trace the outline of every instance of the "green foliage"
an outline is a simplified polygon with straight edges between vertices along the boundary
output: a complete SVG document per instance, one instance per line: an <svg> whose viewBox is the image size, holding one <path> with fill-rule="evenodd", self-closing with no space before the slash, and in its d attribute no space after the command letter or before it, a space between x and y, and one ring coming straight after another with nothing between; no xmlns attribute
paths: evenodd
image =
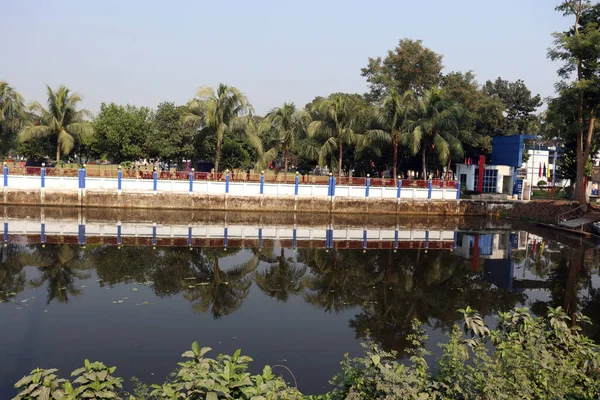
<svg viewBox="0 0 600 400"><path fill-rule="evenodd" d="M462 109L446 98L442 89L436 87L425 91L424 95L418 99L415 109L414 121L412 125L413 129L405 139L414 154L420 151L422 156L422 176L427 177L427 155L430 149L434 150L439 162L444 166L452 156L460 158L463 154L462 145L455 135L458 131L459 121L462 117Z"/></svg>
<svg viewBox="0 0 600 400"><path fill-rule="evenodd" d="M171 102L164 102L159 104L153 116L153 124L152 129L148 133L145 139L145 147L150 158L159 158L163 160L175 160L179 161L192 158L195 150L193 145L195 136L197 132L193 127L187 126L183 123L183 117L186 112L186 107L178 106Z"/></svg>
<svg viewBox="0 0 600 400"><path fill-rule="evenodd" d="M283 153L283 159L284 171L287 173L290 150L294 149L297 142L300 138L306 136L308 125L311 121L311 117L308 111L304 109L297 109L294 103L285 103L282 107L272 109L259 124L259 132L263 138L266 136L270 139L268 144L270 148L261 157L258 164L259 168L263 168Z"/></svg>
<svg viewBox="0 0 600 400"><path fill-rule="evenodd" d="M10 150L16 146L17 142L17 134L21 128L25 121L26 115L24 110L23 99L19 93L5 81L0 80L0 156L5 157Z"/></svg>
<svg viewBox="0 0 600 400"><path fill-rule="evenodd" d="M247 372L248 364L252 359L246 356L242 356L240 350L236 351L233 356L221 355L214 359L204 357L211 349L207 347L200 348L197 342L194 342L191 350L185 352L181 356L191 360L179 363L179 368L173 381L160 385L152 385L151 397L157 399L175 399L184 398L192 400L197 399L267 399L265 400L283 398L288 399L301 398L297 391L289 388L283 380L275 376L269 366L265 366L262 374L253 376Z"/></svg>
<svg viewBox="0 0 600 400"><path fill-rule="evenodd" d="M533 96L522 80L518 80L514 82L510 82L499 77L493 82L488 80L483 88L483 93L491 97L496 97L502 102L506 116L500 128L504 134L517 134L521 133L530 134L536 132L528 132L530 126L530 122L535 121L537 117L533 114L542 104L540 94Z"/></svg>
<svg viewBox="0 0 600 400"><path fill-rule="evenodd" d="M365 77L370 86L370 93L366 95L369 101L379 101L388 94L392 89L400 93L411 90L418 94L422 94L425 90L438 85L443 67L442 62L442 56L423 46L421 40L402 39L396 48L389 51L386 57L369 58L368 66L361 70L361 75Z"/></svg>
<svg viewBox="0 0 600 400"><path fill-rule="evenodd" d="M49 399L64 400L77 400L82 398L93 399L110 399L121 400L122 379L112 376L117 367L108 367L100 362L90 362L86 359L83 367L76 370L70 375L77 378L72 381L60 378L55 375L56 369L44 370L37 368L17 382L14 386L20 391L13 400L45 400Z"/></svg>
<svg viewBox="0 0 600 400"><path fill-rule="evenodd" d="M475 79L475 75L470 71L466 73L452 72L442 77L441 86L444 90L444 96L462 108L463 114L460 122L458 136L464 148L466 156L475 157L481 154L491 154L492 137L501 133L501 125L505 117L503 116L504 106L501 100L496 96L490 96L485 93Z"/></svg>
<svg viewBox="0 0 600 400"><path fill-rule="evenodd" d="M35 120L29 123L19 134L21 142L36 141L49 138L56 147L56 162L60 161L61 155L68 155L77 144L94 133L93 126L83 120L92 116L86 109L79 110L78 106L83 98L77 93L72 93L66 86L62 85L55 91L47 85L48 100L46 109L37 100L29 107L35 116Z"/></svg>
<svg viewBox="0 0 600 400"><path fill-rule="evenodd" d="M146 156L145 147L148 133L153 131L152 111L146 107L137 107L129 104L124 106L113 103L108 104L102 103L99 113L95 119L93 124L98 138L98 151L105 154L116 162L137 160Z"/></svg>
<svg viewBox="0 0 600 400"><path fill-rule="evenodd" d="M308 136L319 136L323 142L318 152L319 165L325 165L327 157L330 157L332 168L336 155L338 163L337 170L338 176L342 175L343 161L343 148L344 144L354 145L365 139L361 133L365 130L368 111L367 105L362 96L342 93L335 93L315 103L312 110L313 120L308 127Z"/></svg>
<svg viewBox="0 0 600 400"><path fill-rule="evenodd" d="M257 149L262 150L262 145L252 118L253 109L246 96L236 88L220 83L216 90L207 86L199 89L195 98L188 103L187 112L184 117L185 123L199 130L199 135L203 137L212 136L216 137L215 156L215 171L219 172L223 141L228 136L244 134Z"/></svg>

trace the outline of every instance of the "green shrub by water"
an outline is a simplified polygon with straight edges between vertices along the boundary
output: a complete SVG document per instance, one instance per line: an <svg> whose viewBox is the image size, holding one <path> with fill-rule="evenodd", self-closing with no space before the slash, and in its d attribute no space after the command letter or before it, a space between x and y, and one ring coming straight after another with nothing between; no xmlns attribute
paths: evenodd
<svg viewBox="0 0 600 400"><path fill-rule="evenodd" d="M423 347L427 337L418 320L413 323L414 332L408 338L412 344L409 363L403 364L397 363L395 354L383 351L374 343L365 344L365 355L357 358L345 357L341 364L341 371L331 380L332 390L322 395L304 396L297 389L274 374L269 366L265 366L261 374L252 375L246 371L252 359L241 355L239 349L233 356L219 355L216 359L206 358L209 348L200 348L196 342L182 357L186 358L164 384L148 386L136 380L136 389L133 394L122 392L122 379L114 376L115 369L98 362L92 363L86 360L84 367L73 372L70 379L59 378L55 370L36 369L15 384L17 400L72 399L172 400L179 399L201 400L234 399L264 400L287 399L327 400L398 399L600 399L600 348L581 333L581 329L575 322L588 323L589 319L580 315L569 316L560 308L549 308L546 318L533 318L525 308L499 314L497 328L491 331L476 311L468 307L460 311L464 317L464 327L454 326L450 333L448 342L440 345L443 353L432 369L425 360L429 352Z"/></svg>

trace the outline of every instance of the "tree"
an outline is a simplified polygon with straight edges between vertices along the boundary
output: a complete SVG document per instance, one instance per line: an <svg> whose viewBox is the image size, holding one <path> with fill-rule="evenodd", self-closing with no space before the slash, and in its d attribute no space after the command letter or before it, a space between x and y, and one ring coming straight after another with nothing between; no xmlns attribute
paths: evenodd
<svg viewBox="0 0 600 400"><path fill-rule="evenodd" d="M147 156L145 149L146 140L148 133L154 129L152 117L152 113L150 109L146 107L137 107L129 104L124 106L113 103L107 104L102 102L99 114L95 119L93 124L99 140L99 150L107 156L117 162L136 160Z"/></svg>
<svg viewBox="0 0 600 400"><path fill-rule="evenodd" d="M444 97L458 105L462 108L463 112L459 129L458 137L464 148L465 156L476 158L482 154L491 155L493 136L500 134L504 120L504 105L498 96L488 94L481 88L471 71L465 73L459 72L451 72L442 77L441 86L444 90Z"/></svg>
<svg viewBox="0 0 600 400"><path fill-rule="evenodd" d="M370 92L365 96L371 101L377 101L383 98L393 89L399 93L411 90L420 95L427 89L438 85L443 67L442 62L442 56L423 46L421 40L402 39L394 50L390 50L385 58L369 58L368 66L362 69L361 75L365 77L370 87Z"/></svg>
<svg viewBox="0 0 600 400"><path fill-rule="evenodd" d="M23 99L19 93L5 81L0 80L0 155L5 156L8 152L14 148L16 140L16 136L24 122L25 118Z"/></svg>
<svg viewBox="0 0 600 400"><path fill-rule="evenodd" d="M392 89L384 99L381 108L377 109L376 120L381 129L370 130L367 133L370 137L381 140L392 144L393 148L393 160L392 167L393 179L397 179L398 157L398 147L408 130L410 115L413 109L415 100L413 91L407 91L402 94L398 93L396 90Z"/></svg>
<svg viewBox="0 0 600 400"><path fill-rule="evenodd" d="M33 123L27 126L20 134L20 141L30 141L50 137L52 141L56 144L56 162L60 162L61 154L65 156L69 154L75 145L76 141L80 141L83 137L88 136L93 134L93 129L91 125L84 122L84 118L90 118L91 114L85 109L78 110L78 106L82 99L78 93L72 93L66 86L62 85L55 91L46 84L48 98L46 110L37 100L30 106L30 110L36 114L39 119L39 123Z"/></svg>
<svg viewBox="0 0 600 400"><path fill-rule="evenodd" d="M261 122L259 126L259 134L264 135L270 133L274 136L275 145L263 154L260 161L260 166L263 167L273 160L283 151L284 169L284 173L287 173L288 169L289 152L299 138L307 134L307 128L311 120L310 114L304 109L297 109L294 103L285 103L282 107L275 108L270 111Z"/></svg>
<svg viewBox="0 0 600 400"><path fill-rule="evenodd" d="M260 139L254 130L251 117L253 109L248 100L238 89L221 83L215 91L212 87L205 86L199 89L195 98L188 103L188 111L184 118L187 123L199 129L202 136L210 134L216 136L215 173L219 173L219 165L224 136L244 132L257 148L261 147Z"/></svg>
<svg viewBox="0 0 600 400"><path fill-rule="evenodd" d="M362 118L366 109L366 104L363 99L359 96L341 93L335 93L313 105L313 111L315 115L307 130L310 137L318 133L326 139L318 152L319 156L319 164L324 166L327 155L331 155L333 165L333 160L335 149L338 153L338 177L342 176L343 148L343 144L354 144L363 138L358 132L361 127Z"/></svg>
<svg viewBox="0 0 600 400"><path fill-rule="evenodd" d="M163 102L158 105L156 112L153 115L153 128L148 134L145 139L146 143L145 146L150 157L159 158L166 160L176 160L180 162L183 160L192 158L194 151L193 141L197 131L191 127L187 126L183 123L183 118L186 112L186 107L182 106L177 106L171 102Z"/></svg>
<svg viewBox="0 0 600 400"><path fill-rule="evenodd" d="M514 82L510 82L499 77L494 82L487 81L482 91L489 96L497 96L501 101L504 106L504 111L506 114L506 119L503 125L504 134L516 134L526 132L529 123L536 119L535 111L543 104L539 95L532 96L531 92L522 80L518 80Z"/></svg>
<svg viewBox="0 0 600 400"><path fill-rule="evenodd" d="M600 34L599 27L600 5L596 4L592 7L588 0L563 0L556 9L566 16L572 16L574 20L573 28L568 31L554 33L555 47L548 50L548 58L564 62L562 66L557 73L561 79L557 87L560 94L574 96L576 107L576 163L577 167L575 199L581 204L587 204L587 199L585 183L585 167L591 154L593 137L595 132L596 119L600 103Z"/></svg>
<svg viewBox="0 0 600 400"><path fill-rule="evenodd" d="M427 179L427 155L430 150L435 151L438 159L443 165L449 160L452 152L460 153L462 150L462 145L454 135L458 130L458 123L460 115L460 109L450 101L444 98L444 93L442 89L435 87L425 91L423 95L418 100L415 109L415 119L412 125L414 129L411 133L408 139L414 154L421 150L421 156L423 179Z"/></svg>

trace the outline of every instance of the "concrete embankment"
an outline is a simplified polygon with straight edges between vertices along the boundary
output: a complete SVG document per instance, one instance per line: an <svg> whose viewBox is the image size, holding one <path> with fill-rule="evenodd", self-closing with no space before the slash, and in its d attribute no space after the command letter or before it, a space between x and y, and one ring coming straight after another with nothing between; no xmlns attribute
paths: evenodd
<svg viewBox="0 0 600 400"><path fill-rule="evenodd" d="M396 199L368 198L341 198L333 200L325 197L299 198L293 197L210 195L196 194L190 195L183 193L124 192L120 194L110 191L88 190L84 192L80 191L26 190L5 189L2 198L2 205L75 207L84 208L151 209L174 210L206 210L229 211L315 213L385 215L453 215L476 216L498 216L502 211L512 208L514 203L506 201L495 201L404 199L400 201Z"/></svg>

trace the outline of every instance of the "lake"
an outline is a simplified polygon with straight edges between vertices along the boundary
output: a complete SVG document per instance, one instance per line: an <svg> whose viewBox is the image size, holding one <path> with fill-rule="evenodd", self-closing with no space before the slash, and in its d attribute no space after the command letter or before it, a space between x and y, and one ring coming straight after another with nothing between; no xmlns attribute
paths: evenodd
<svg viewBox="0 0 600 400"><path fill-rule="evenodd" d="M428 348L434 352L453 324L460 323L458 309L469 305L479 311L492 326L495 313L523 305L538 315L545 314L547 306L563 306L571 316L580 311L596 322L585 329L595 340L599 340L600 302L598 271L600 256L595 243L523 223L452 218L428 218L273 214L251 214L49 209L9 207L4 209L4 247L0 248L0 316L2 322L0 346L0 399L14 396L13 384L35 367L58 368L66 377L87 358L117 366L116 374L128 380L134 376L149 384L162 382L194 340L213 349L209 356L238 350L253 358L252 372L259 372L264 364L285 366L292 371L300 390L307 394L325 392L345 353L355 356L362 353L361 345L369 336L388 350L396 350L403 359L413 318L423 322L429 335ZM273 371L294 382L286 368L276 366Z"/></svg>

